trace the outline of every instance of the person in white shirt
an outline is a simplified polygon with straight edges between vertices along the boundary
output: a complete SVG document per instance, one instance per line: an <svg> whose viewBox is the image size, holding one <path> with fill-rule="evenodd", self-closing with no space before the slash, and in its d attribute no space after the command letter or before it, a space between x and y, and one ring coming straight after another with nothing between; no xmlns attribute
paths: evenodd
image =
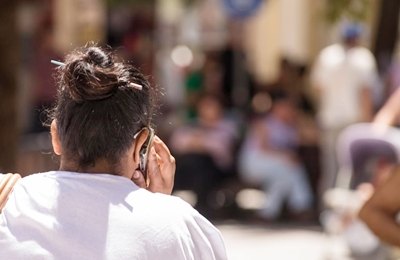
<svg viewBox="0 0 400 260"><path fill-rule="evenodd" d="M175 160L164 143L157 136L151 142L151 123L154 89L138 70L127 63L116 61L112 54L96 46L89 46L74 51L66 57L65 63L58 68L58 90L57 103L52 113L51 132L54 153L60 156L60 170L34 174L19 180L0 214L0 259L198 259L227 259L222 235L212 224L183 200L169 195L172 191L175 168Z"/></svg>
<svg viewBox="0 0 400 260"><path fill-rule="evenodd" d="M326 189L331 188L335 185L335 181L338 168L335 153L335 149L337 138L340 133L345 127L358 122L371 121L373 113L374 101L378 99L376 62L371 52L366 48L359 45L359 38L363 29L357 24L348 24L343 29L342 34L343 42L338 44L331 45L323 49L317 58L312 75L312 82L318 97L318 121L321 128L322 162L323 169L320 186L320 192L323 193Z"/></svg>

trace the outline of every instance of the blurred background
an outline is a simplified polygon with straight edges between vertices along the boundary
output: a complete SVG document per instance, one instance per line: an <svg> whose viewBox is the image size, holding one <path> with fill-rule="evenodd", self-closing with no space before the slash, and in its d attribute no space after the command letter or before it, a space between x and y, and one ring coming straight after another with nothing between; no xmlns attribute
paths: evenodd
<svg viewBox="0 0 400 260"><path fill-rule="evenodd" d="M157 134L167 142L177 159L177 169L175 193L190 202L202 213L220 225L221 229L227 236L227 248L232 250L231 259L242 259L252 251L255 259L284 259L285 250L266 250L261 242L238 244L241 235L271 244L276 238L295 246L298 241L312 241L311 254L300 259L330 259L332 248L324 252L328 244L327 235L338 234L337 219L326 213L326 192L338 186L337 173L348 165L335 156L340 135L350 125L371 121L400 83L400 53L398 37L400 1L392 0L101 0L0 0L0 172L17 172L24 176L37 172L57 169L58 162L52 151L45 115L55 100L56 81L53 77L55 66L50 63L51 59L62 61L66 52L90 42L112 47L114 51L140 68L160 90L158 111L154 123ZM370 161L361 163L363 170L352 168L347 173L374 171ZM345 252L341 257L353 254L341 241L337 252ZM348 185L345 190L354 190L356 186ZM349 54L352 48L358 48L356 54ZM385 259L374 255L372 259Z"/></svg>

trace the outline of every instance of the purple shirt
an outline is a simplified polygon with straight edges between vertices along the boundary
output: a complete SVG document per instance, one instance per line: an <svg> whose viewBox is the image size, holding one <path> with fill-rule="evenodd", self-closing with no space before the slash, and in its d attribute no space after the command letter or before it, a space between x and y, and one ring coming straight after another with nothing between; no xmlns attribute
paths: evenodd
<svg viewBox="0 0 400 260"><path fill-rule="evenodd" d="M265 126L268 130L268 141L269 145L272 149L283 150L291 150L295 149L298 144L298 135L295 127L289 124L284 122L273 116L267 116L265 122Z"/></svg>
<svg viewBox="0 0 400 260"><path fill-rule="evenodd" d="M299 142L299 138L295 127L287 123L272 115L269 115L261 119L262 120L261 124L265 127L266 131L265 134L268 138L267 142L269 146L272 150L291 151L295 149ZM248 134L244 145L244 149L250 151L259 150L263 149L260 142L254 129L250 129Z"/></svg>

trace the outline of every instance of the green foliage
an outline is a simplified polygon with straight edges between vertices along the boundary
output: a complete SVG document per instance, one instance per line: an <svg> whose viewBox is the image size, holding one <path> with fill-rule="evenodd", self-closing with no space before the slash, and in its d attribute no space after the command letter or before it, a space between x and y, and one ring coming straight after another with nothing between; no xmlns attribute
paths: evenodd
<svg viewBox="0 0 400 260"><path fill-rule="evenodd" d="M326 0L326 11L325 15L328 22L333 23L339 21L342 17L346 17L350 20L357 21L364 21L368 17L368 13L370 9L371 0Z"/></svg>

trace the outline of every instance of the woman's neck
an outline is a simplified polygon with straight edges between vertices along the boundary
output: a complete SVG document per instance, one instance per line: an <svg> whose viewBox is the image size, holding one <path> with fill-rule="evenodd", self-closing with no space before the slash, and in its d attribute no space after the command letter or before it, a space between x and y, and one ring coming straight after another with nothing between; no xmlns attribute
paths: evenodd
<svg viewBox="0 0 400 260"><path fill-rule="evenodd" d="M107 173L116 175L120 175L118 171L115 166L116 165L112 165L107 161L103 159L98 160L93 164L95 165L90 165L86 167L79 166L79 164L77 163L61 159L59 170L62 171L80 172L89 173Z"/></svg>

